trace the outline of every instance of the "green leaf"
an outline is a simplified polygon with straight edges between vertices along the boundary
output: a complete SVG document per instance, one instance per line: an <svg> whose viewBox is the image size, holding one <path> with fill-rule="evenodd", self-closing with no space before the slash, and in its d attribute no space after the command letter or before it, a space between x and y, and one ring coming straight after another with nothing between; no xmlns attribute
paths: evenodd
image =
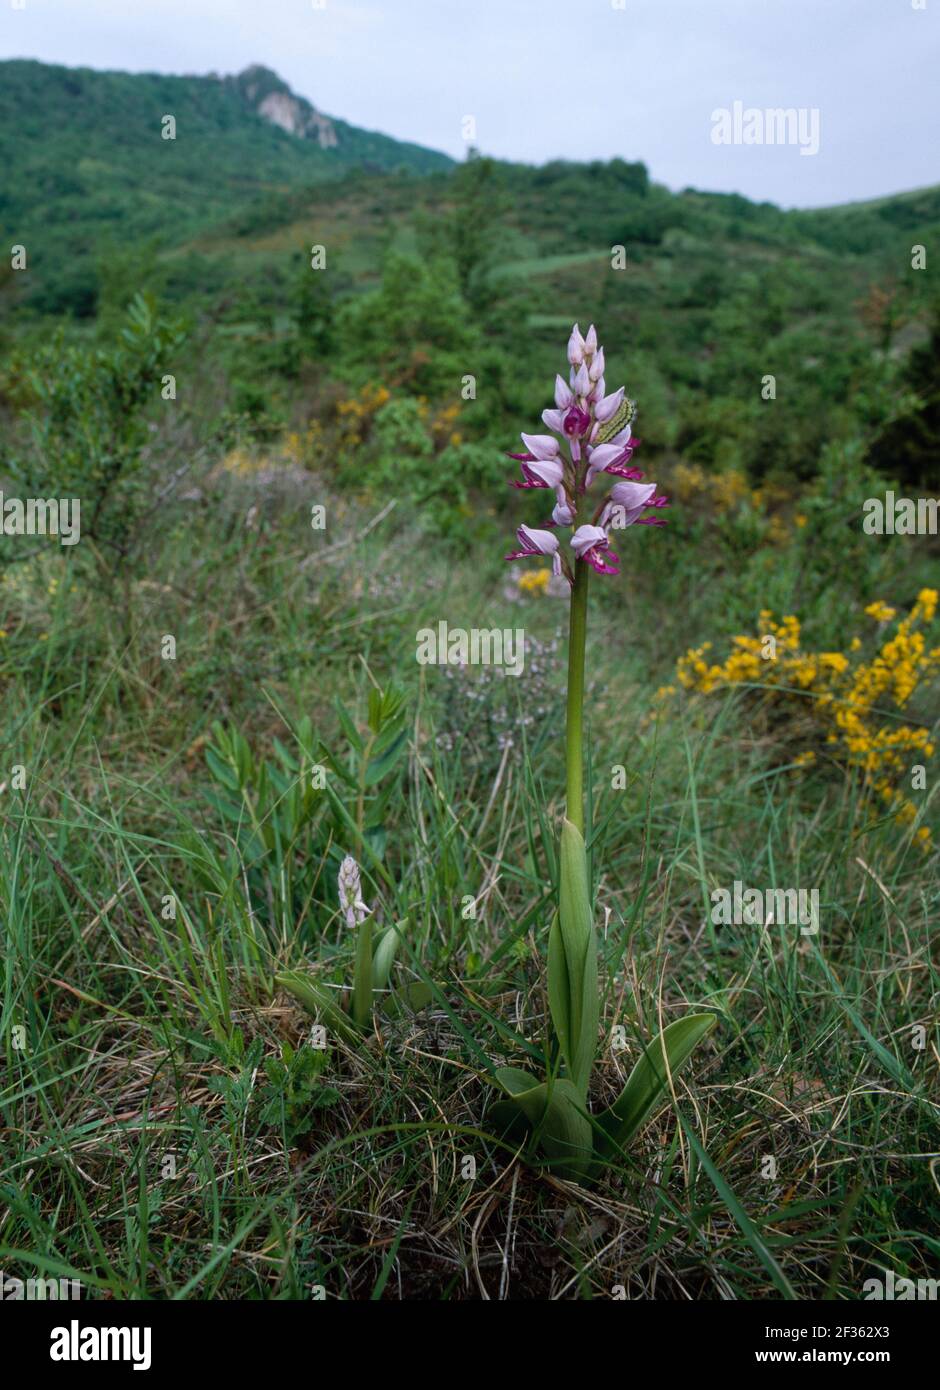
<svg viewBox="0 0 940 1390"><path fill-rule="evenodd" d="M591 1122L585 1112L583 1099L574 1084L567 1078L559 1078L550 1083L539 1082L529 1074L517 1068L499 1068L493 1075L523 1113L549 1165L557 1175L577 1180L590 1171L593 1143Z"/></svg>
<svg viewBox="0 0 940 1390"><path fill-rule="evenodd" d="M692 1128L680 1113L678 1118L700 1162L748 1242L769 1273L772 1280L784 1299L796 1301L797 1295L754 1224L730 1187L711 1161Z"/></svg>
<svg viewBox="0 0 940 1390"><path fill-rule="evenodd" d="M586 1095L597 1044L598 992L596 942L593 925L584 841L576 826L566 819L561 834L559 910L549 935L548 984L550 1010L569 1077L583 1100Z"/></svg>
<svg viewBox="0 0 940 1390"><path fill-rule="evenodd" d="M234 792L240 790L240 784L237 770L231 763L226 761L214 747L210 745L205 750L206 762L214 778L229 790Z"/></svg>
<svg viewBox="0 0 940 1390"><path fill-rule="evenodd" d="M909 1092L915 1092L918 1086L914 1078L907 1068L881 1043L873 1035L849 1001L838 981L833 974L815 938L811 938L812 948L826 975L838 1002L860 1035L867 1043L874 1054L897 1084Z"/></svg>
<svg viewBox="0 0 940 1390"><path fill-rule="evenodd" d="M647 1120L660 1097L667 1088L669 1075L675 1076L698 1044L716 1024L717 1018L711 1013L689 1015L672 1023L656 1037L636 1064L618 1100L597 1119L598 1126L607 1135L607 1142L601 1146L604 1152L610 1152L617 1146L623 1148Z"/></svg>
<svg viewBox="0 0 940 1390"><path fill-rule="evenodd" d="M516 1105L515 1101L508 1099L500 1099L493 1102L488 1109L486 1120L488 1127L498 1136L508 1143L519 1145L524 1143L529 1132L527 1120L521 1108Z"/></svg>
<svg viewBox="0 0 940 1390"><path fill-rule="evenodd" d="M394 766L406 746L407 732L400 732L383 752L371 758L367 766L363 780L365 787L371 787L381 780Z"/></svg>
<svg viewBox="0 0 940 1390"><path fill-rule="evenodd" d="M400 939L400 932L398 927L394 925L388 928L379 939L375 947L373 961L373 988L378 989L383 989L387 987L391 969L396 954Z"/></svg>
<svg viewBox="0 0 940 1390"><path fill-rule="evenodd" d="M559 921L559 915L557 911L553 915L549 936L547 977L549 1008L562 1056L567 1061L571 1054L570 1027L570 985L567 964Z"/></svg>
<svg viewBox="0 0 940 1390"><path fill-rule="evenodd" d="M382 719L381 713L382 701L381 692L371 687L368 693L368 724L373 733L378 733L381 727Z"/></svg>
<svg viewBox="0 0 940 1390"><path fill-rule="evenodd" d="M334 994L299 972L293 971L275 975L275 983L292 995L319 1021L347 1041L359 1041L360 1035L348 1016L336 1002Z"/></svg>
<svg viewBox="0 0 940 1390"><path fill-rule="evenodd" d="M527 1093L540 1085L539 1080L520 1068L510 1067L502 1067L495 1070L494 1077L512 1099ZM539 1118L540 1111L535 1118Z"/></svg>
<svg viewBox="0 0 940 1390"><path fill-rule="evenodd" d="M434 1002L436 986L424 981L418 980L407 982L385 996L381 1006L381 1012L384 1017L391 1019L400 1019L407 1013L417 1013L428 1007Z"/></svg>
<svg viewBox="0 0 940 1390"><path fill-rule="evenodd" d="M342 729L351 747L357 752L361 753L363 749L362 740L343 703L338 699L334 702L337 715Z"/></svg>
<svg viewBox="0 0 940 1390"><path fill-rule="evenodd" d="M416 981L409 981L400 989L395 991L396 997L400 998L408 1009L413 1012L417 1012L427 1008L434 1000L434 990L429 983L418 980Z"/></svg>

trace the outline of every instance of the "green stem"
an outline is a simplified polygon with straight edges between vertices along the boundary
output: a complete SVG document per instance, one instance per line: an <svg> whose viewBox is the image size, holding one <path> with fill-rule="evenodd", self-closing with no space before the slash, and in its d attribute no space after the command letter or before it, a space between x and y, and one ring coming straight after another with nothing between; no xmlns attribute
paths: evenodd
<svg viewBox="0 0 940 1390"><path fill-rule="evenodd" d="M590 567L586 562L578 559L575 563L575 576L571 594L569 637L566 736L567 796L566 816L584 836L583 789L583 721L584 677L588 586Z"/></svg>
<svg viewBox="0 0 940 1390"><path fill-rule="evenodd" d="M359 1029L364 1030L368 1027L372 1008L373 980L372 925L368 915L357 928L357 954L355 968L352 1007L353 1020Z"/></svg>

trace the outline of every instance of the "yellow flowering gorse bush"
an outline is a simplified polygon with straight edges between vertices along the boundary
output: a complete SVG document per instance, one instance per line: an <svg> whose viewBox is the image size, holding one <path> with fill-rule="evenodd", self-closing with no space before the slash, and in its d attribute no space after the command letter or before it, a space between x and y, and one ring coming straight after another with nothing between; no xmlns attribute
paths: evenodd
<svg viewBox="0 0 940 1390"><path fill-rule="evenodd" d="M368 433L375 415L391 398L391 393L386 386L369 382L361 388L357 395L339 401L335 407L343 436L344 444L351 447L360 444Z"/></svg>
<svg viewBox="0 0 940 1390"><path fill-rule="evenodd" d="M769 610L761 612L761 635L733 637L733 650L722 664L710 660L711 642L690 650L677 663L677 680L686 690L707 694L732 685L753 685L775 698L803 700L808 714L820 726L830 753L844 765L861 769L867 785L891 809L901 824L914 822L918 809L897 785L913 766L932 757L935 750L928 727L892 721L890 710L903 711L920 688L940 671L940 646L929 650L921 627L932 623L937 610L938 591L924 588L906 617L902 618L871 659L864 658L861 638L853 637L847 653L833 651L811 652L802 647L800 621L790 614L777 622ZM880 624L893 623L897 611L880 600L866 607L866 616ZM797 755L796 766L807 767L816 761L812 747ZM931 845L930 829L920 826L915 837L926 850Z"/></svg>

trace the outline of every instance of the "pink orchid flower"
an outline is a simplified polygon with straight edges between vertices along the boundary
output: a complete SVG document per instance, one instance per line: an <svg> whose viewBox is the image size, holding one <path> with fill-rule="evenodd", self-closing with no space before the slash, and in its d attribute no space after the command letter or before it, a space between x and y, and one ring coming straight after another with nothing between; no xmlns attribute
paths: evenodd
<svg viewBox="0 0 940 1390"><path fill-rule="evenodd" d="M522 480L512 480L518 489L551 489L557 498L550 518L541 530L522 525L517 532L521 548L506 558L512 560L535 555L550 555L554 573L564 573L571 583L576 577L553 529L575 527L569 541L574 555L605 575L619 572L619 559L610 548L607 527L618 529L635 525L664 525L664 520L647 514L666 506L668 499L656 493L656 483L640 482L644 474L630 462L641 441L632 434L634 407L627 401L623 386L608 393L605 381L606 359L593 324L584 336L576 323L567 342L568 380L556 373L554 388L554 406L544 409L541 420L551 434L521 434L526 453L510 454L521 466ZM598 479L606 480L609 491L590 501L586 495ZM594 522L576 524L586 511Z"/></svg>
<svg viewBox="0 0 940 1390"><path fill-rule="evenodd" d="M533 528L521 524L516 533L521 548L506 556L507 561L537 555L551 556L553 574L558 575L562 574L562 561L559 538L551 531Z"/></svg>
<svg viewBox="0 0 940 1390"><path fill-rule="evenodd" d="M660 519L642 517L643 512L650 507L660 507L666 504L666 497L656 497L656 484L631 481L621 481L614 485L599 519L602 526L611 526L615 529L623 529L636 523L664 525Z"/></svg>
<svg viewBox="0 0 940 1390"><path fill-rule="evenodd" d="M570 541L571 547L578 559L586 560L600 574L619 574L619 558L610 548L610 543L605 529L601 526L581 525L573 534Z"/></svg>

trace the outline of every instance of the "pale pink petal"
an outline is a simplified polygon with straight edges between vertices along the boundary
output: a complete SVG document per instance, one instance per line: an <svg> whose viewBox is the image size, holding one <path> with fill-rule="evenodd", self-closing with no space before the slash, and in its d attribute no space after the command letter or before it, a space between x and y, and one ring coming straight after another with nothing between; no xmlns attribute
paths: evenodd
<svg viewBox="0 0 940 1390"><path fill-rule="evenodd" d="M605 396L596 403L594 412L595 418L598 422L605 423L613 418L620 406L624 396L624 388L620 387L617 391Z"/></svg>
<svg viewBox="0 0 940 1390"><path fill-rule="evenodd" d="M555 383L555 403L559 410L564 410L574 403L574 397L570 388L561 376L556 374Z"/></svg>
<svg viewBox="0 0 940 1390"><path fill-rule="evenodd" d="M537 459L550 459L558 455L559 449L558 441L550 435L532 435L524 433L520 436L529 452Z"/></svg>

